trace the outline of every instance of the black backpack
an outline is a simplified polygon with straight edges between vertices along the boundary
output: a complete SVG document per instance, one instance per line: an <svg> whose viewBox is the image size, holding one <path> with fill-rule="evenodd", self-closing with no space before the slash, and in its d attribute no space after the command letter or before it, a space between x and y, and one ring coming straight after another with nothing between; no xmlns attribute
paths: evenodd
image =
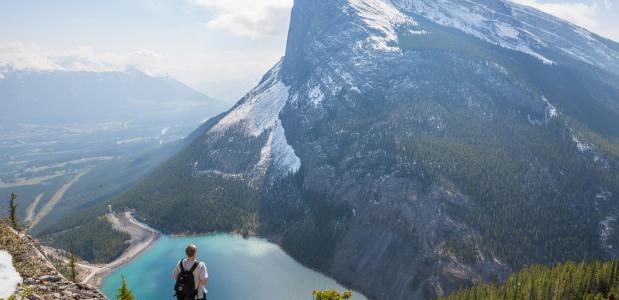
<svg viewBox="0 0 619 300"><path fill-rule="evenodd" d="M183 260L179 262L180 272L178 275L174 289L177 300L192 300L196 298L197 294L197 287L195 286L194 275L193 273L200 263L196 261L193 265L190 270L185 270L183 266Z"/></svg>

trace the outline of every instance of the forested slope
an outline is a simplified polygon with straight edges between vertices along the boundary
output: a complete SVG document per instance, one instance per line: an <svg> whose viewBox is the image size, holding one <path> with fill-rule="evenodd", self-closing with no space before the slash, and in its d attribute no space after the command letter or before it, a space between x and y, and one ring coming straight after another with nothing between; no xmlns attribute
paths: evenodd
<svg viewBox="0 0 619 300"><path fill-rule="evenodd" d="M619 262L615 261L604 262L594 261L580 263L568 262L551 267L540 265L527 266L520 271L511 275L505 283L483 283L469 288L440 299L447 300L490 300L511 299L515 300L546 299L579 300L604 300L611 293L616 295L619 290Z"/></svg>

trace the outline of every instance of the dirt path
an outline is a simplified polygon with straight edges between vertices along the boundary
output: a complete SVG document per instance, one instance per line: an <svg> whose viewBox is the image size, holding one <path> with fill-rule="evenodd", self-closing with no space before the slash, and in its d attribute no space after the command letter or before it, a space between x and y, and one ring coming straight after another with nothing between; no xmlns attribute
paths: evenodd
<svg viewBox="0 0 619 300"><path fill-rule="evenodd" d="M45 254L50 260L52 259L57 261L60 260L67 268L70 264L69 253L63 250L61 250L51 247L42 245L41 248ZM100 265L89 264L88 262L79 260L76 264L77 266L77 278L79 282L82 282L86 277L95 272L97 272L103 267Z"/></svg>
<svg viewBox="0 0 619 300"><path fill-rule="evenodd" d="M38 206L38 205L44 194L45 193L40 193L35 199L31 205L27 208L27 214L25 218L25 222L28 223L33 221L35 214L36 209Z"/></svg>
<svg viewBox="0 0 619 300"><path fill-rule="evenodd" d="M91 273L82 279L82 283L87 283L92 285L99 286L102 278L107 274L138 256L151 246L160 237L160 232L134 219L130 211L117 214L108 214L107 216L115 229L129 234L131 238L129 242L130 246L125 250L121 256L112 262L101 267L90 265L86 266Z"/></svg>
<svg viewBox="0 0 619 300"><path fill-rule="evenodd" d="M70 181L64 184L41 209L38 214L34 217L31 224L31 228L35 227L43 218L49 214L60 201L69 188L78 181L84 175L92 169L87 169L79 174Z"/></svg>

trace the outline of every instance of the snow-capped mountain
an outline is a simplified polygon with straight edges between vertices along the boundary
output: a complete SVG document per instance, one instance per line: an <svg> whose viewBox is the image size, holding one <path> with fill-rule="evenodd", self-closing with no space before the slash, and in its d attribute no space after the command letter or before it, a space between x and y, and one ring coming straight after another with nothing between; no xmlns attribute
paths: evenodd
<svg viewBox="0 0 619 300"><path fill-rule="evenodd" d="M428 299L443 295L479 280L498 279L527 263L550 263L570 259L616 257L619 178L619 45L571 24L531 8L499 0L333 0L327 1L295 0L285 56L232 110L206 123L195 134L193 144L135 189L117 201L142 212L142 217L167 231L233 231L266 236L276 241L300 261L321 270L373 299ZM198 225L168 218L193 205L203 208L213 215ZM197 209L181 212L199 214Z"/></svg>
<svg viewBox="0 0 619 300"><path fill-rule="evenodd" d="M505 1L488 0L484 1L448 0L430 1L396 0L392 3L406 12L426 18L441 25L454 28L496 45L529 54L548 64L559 63L565 60L563 56L591 64L613 73L618 74L619 52L615 43L609 41L584 29L532 8Z"/></svg>
<svg viewBox="0 0 619 300"><path fill-rule="evenodd" d="M259 86L250 92L246 99L242 101L229 113L218 122L209 132L222 134L234 127L240 127L243 134L253 137L258 137L267 132L268 136L265 144L260 152L260 159L253 169L259 172L255 175L262 176L269 167L276 169L280 173L286 174L298 171L300 164L299 158L295 155L294 150L287 142L279 115L290 96L288 92L289 88L281 81L279 73L281 68L280 62L263 79Z"/></svg>

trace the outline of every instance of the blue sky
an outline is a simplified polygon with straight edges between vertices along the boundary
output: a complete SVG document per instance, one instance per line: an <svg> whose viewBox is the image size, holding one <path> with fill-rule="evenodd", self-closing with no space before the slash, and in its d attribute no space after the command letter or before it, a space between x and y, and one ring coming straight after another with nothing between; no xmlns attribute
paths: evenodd
<svg viewBox="0 0 619 300"><path fill-rule="evenodd" d="M113 70L126 65L134 65L153 74L169 74L197 89L217 98L232 101L243 95L284 53L287 28L292 0L53 0L0 0L0 64L12 63L49 69L57 68L60 61L65 64L67 60L57 59L71 57L70 61L72 69L99 70ZM619 42L619 0L513 0L520 3L531 5L571 21Z"/></svg>

